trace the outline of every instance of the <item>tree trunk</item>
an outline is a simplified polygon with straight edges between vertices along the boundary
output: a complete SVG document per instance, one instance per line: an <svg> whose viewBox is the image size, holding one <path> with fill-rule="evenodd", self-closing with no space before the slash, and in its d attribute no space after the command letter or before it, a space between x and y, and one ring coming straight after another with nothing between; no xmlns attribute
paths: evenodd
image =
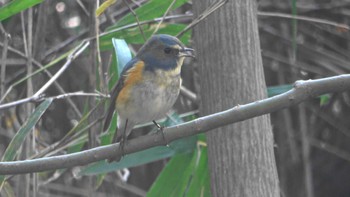
<svg viewBox="0 0 350 197"><path fill-rule="evenodd" d="M261 99L266 97L266 88L260 51L260 47L256 14L256 1L250 0L237 0L229 2L194 29L194 34L198 63L201 88L200 92L202 100L200 108L201 116L227 109L239 104L243 104ZM236 196L241 197L270 197L279 196L278 180L273 147L273 138L269 114L248 120L221 128L216 131L207 133L209 161L211 180L211 190L214 197ZM196 0L192 6L197 15L210 5L215 0Z"/></svg>

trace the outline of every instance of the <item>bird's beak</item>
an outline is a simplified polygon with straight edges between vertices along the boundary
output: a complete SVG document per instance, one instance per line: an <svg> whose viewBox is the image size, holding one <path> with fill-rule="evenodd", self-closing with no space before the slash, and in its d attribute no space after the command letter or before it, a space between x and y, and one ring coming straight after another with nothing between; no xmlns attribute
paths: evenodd
<svg viewBox="0 0 350 197"><path fill-rule="evenodd" d="M190 48L185 48L187 47L183 48L180 50L179 57L190 57L195 58L194 54L193 56L194 49Z"/></svg>

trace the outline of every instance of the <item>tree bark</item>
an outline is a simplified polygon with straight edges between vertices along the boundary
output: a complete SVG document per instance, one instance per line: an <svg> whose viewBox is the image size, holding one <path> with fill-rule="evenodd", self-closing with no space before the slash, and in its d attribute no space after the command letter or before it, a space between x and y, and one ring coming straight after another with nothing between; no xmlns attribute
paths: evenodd
<svg viewBox="0 0 350 197"><path fill-rule="evenodd" d="M256 14L256 2L252 0L237 0L229 2L194 29L194 39L196 47L201 87L200 91L201 99L200 112L202 116L226 109L239 104L243 104L261 99L266 98L266 88L262 64ZM270 116L266 115L224 127L218 128L219 132L207 132L209 161L211 180L211 191L214 197L234 196L243 197L268 197L279 196L278 180L273 147L273 137L271 129ZM194 12L198 15L215 0L196 0L193 5Z"/></svg>

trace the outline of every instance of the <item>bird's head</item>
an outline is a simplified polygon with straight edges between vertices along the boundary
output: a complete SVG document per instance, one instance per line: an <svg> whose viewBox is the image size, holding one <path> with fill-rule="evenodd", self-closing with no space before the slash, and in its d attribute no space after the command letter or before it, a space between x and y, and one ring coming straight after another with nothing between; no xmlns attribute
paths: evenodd
<svg viewBox="0 0 350 197"><path fill-rule="evenodd" d="M162 34L158 34L160 35L155 35L150 38L141 48L136 56L137 57L145 62L146 69L154 70L156 69L171 70L182 66L183 61L185 57L194 57L193 52L194 50L190 48L186 48L184 44L180 40L175 37L168 35Z"/></svg>

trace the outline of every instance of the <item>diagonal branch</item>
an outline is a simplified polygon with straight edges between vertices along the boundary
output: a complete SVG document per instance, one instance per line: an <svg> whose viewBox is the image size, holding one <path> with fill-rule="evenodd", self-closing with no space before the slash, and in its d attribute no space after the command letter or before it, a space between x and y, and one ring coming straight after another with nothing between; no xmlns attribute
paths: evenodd
<svg viewBox="0 0 350 197"><path fill-rule="evenodd" d="M59 76L61 76L64 71L68 68L72 61L76 58L86 49L89 44L89 42L83 42L75 48L67 58L67 60L65 64L58 70L56 74L51 77L49 81L42 86L33 96L18 100L13 102L7 103L0 105L0 109L3 109L11 107L29 102L41 100L42 98L42 94L56 81Z"/></svg>
<svg viewBox="0 0 350 197"><path fill-rule="evenodd" d="M169 5L167 9L163 15L162 19L160 21L156 27L153 33L151 34L153 35L157 33L159 29L165 18L176 2L176 0L173 0L170 5Z"/></svg>
<svg viewBox="0 0 350 197"><path fill-rule="evenodd" d="M303 16L297 16L290 14L281 13L273 12L267 12L259 11L258 14L260 16L266 16L284 18L291 19L295 19L303 21L307 21L310 22L323 24L333 26L340 28L347 29L345 30L350 30L350 26L349 26L345 24L335 22L328 20L311 17Z"/></svg>
<svg viewBox="0 0 350 197"><path fill-rule="evenodd" d="M179 38L181 37L189 30L195 26L200 22L216 11L218 9L224 5L229 1L227 0L220 0L215 2L211 5L204 11L199 15L189 24L180 32L175 36Z"/></svg>
<svg viewBox="0 0 350 197"><path fill-rule="evenodd" d="M313 98L326 93L332 93L350 90L350 74L314 80L300 81L295 82L293 89L285 93L269 98L243 105L236 106L231 109L213 114L188 122L175 126L164 129L164 136L160 132L130 140L124 148L124 152L128 154L147 149L152 147L164 145L163 137L165 137L167 142L170 142L177 139L201 133L230 124L266 114L298 104L308 99ZM81 152L65 155L29 160L24 161L0 162L0 174L5 175L27 173L38 172L84 165L109 158L116 154L120 154L119 143L86 150Z"/></svg>
<svg viewBox="0 0 350 197"><path fill-rule="evenodd" d="M132 14L135 18L137 22L141 35L142 34L144 41L147 41L146 37L140 24L140 21L137 14L136 13L130 6L126 1L127 0L123 0L124 3L128 8Z"/></svg>

